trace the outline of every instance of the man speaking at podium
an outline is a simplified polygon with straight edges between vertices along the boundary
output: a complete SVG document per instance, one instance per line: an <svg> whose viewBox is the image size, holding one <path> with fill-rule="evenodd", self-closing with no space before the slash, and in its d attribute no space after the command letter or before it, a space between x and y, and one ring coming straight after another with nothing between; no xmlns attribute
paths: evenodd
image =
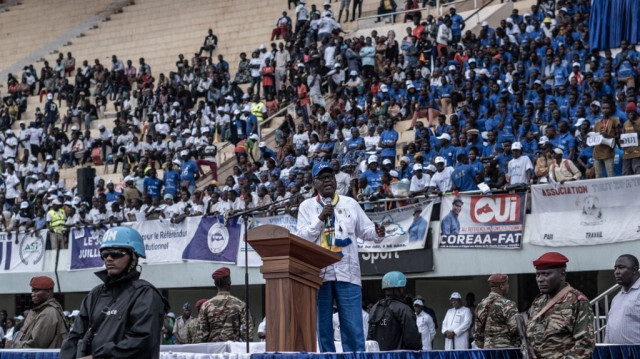
<svg viewBox="0 0 640 359"><path fill-rule="evenodd" d="M306 200L299 206L297 226L297 235L324 248L341 255L342 260L323 269L321 273L324 282L318 292L317 305L318 338L321 352L335 352L335 348L332 321L334 299L337 304L341 333L343 352L365 351L365 340L361 310L361 279L357 243L357 238L369 241L381 242L385 235L384 226L372 222L353 198L336 194L336 180L334 171L329 162L320 162L313 165L312 174L316 196Z"/></svg>

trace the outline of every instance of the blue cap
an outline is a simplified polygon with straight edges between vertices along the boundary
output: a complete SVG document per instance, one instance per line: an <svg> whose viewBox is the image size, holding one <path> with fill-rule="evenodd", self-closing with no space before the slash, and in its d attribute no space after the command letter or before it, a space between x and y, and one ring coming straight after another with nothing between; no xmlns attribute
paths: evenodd
<svg viewBox="0 0 640 359"><path fill-rule="evenodd" d="M313 178L317 177L320 173L321 172L325 170L329 170L332 172L334 172L333 168L329 162L318 162L313 166L312 171L312 176Z"/></svg>

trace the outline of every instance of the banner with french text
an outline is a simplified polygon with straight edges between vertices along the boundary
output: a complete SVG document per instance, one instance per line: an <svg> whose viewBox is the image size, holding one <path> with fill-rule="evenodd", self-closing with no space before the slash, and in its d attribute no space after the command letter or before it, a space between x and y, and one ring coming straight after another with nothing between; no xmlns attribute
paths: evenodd
<svg viewBox="0 0 640 359"><path fill-rule="evenodd" d="M532 186L532 209L528 221L530 232L528 237L531 244L543 246L572 246L593 245L636 240L640 239L640 218L637 214L640 206L640 175L567 182L563 184Z"/></svg>
<svg viewBox="0 0 640 359"><path fill-rule="evenodd" d="M203 261L227 263L235 263L237 255L240 227L236 220L231 220L225 223L221 216L186 217L181 223L173 223L163 219L129 223L123 224L137 230L143 238L146 255L146 259L141 259L140 263L164 263L190 261ZM99 268L103 266L99 251L103 235L107 227L96 229L89 227L72 230L70 234L70 270Z"/></svg>
<svg viewBox="0 0 640 359"><path fill-rule="evenodd" d="M509 194L445 196L441 204L439 243L439 248L482 248L505 249L517 249L521 248L526 206L526 193L513 193Z"/></svg>

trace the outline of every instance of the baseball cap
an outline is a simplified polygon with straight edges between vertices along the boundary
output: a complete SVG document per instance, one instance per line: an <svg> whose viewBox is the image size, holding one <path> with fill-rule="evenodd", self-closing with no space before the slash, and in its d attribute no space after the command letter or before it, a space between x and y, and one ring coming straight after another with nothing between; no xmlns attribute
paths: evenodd
<svg viewBox="0 0 640 359"><path fill-rule="evenodd" d="M520 142L516 141L517 142L512 143L511 148L511 150L522 150L522 146Z"/></svg>
<svg viewBox="0 0 640 359"><path fill-rule="evenodd" d="M441 163L446 163L446 161L443 157L439 156L437 157L436 157L434 161L436 164Z"/></svg>
<svg viewBox="0 0 640 359"><path fill-rule="evenodd" d="M391 160L387 159L384 159L382 162L383 165L389 165L391 164Z"/></svg>
<svg viewBox="0 0 640 359"><path fill-rule="evenodd" d="M313 166L312 171L312 177L314 178L318 176L322 171L329 171L334 172L333 168L329 162L322 161L324 162L318 162Z"/></svg>
<svg viewBox="0 0 640 359"><path fill-rule="evenodd" d="M448 133L444 133L440 136L436 138L440 139L444 139L448 141L452 140L451 139L451 137Z"/></svg>
<svg viewBox="0 0 640 359"><path fill-rule="evenodd" d="M437 169L436 169L434 165L431 164L427 166L425 170L427 171L436 172Z"/></svg>
<svg viewBox="0 0 640 359"><path fill-rule="evenodd" d="M367 161L367 164L376 163L377 163L378 159L376 155L373 155L369 157Z"/></svg>
<svg viewBox="0 0 640 359"><path fill-rule="evenodd" d="M452 299L462 299L461 294L457 292L453 292L450 297L450 301Z"/></svg>
<svg viewBox="0 0 640 359"><path fill-rule="evenodd" d="M424 302L420 299L416 299L413 303L414 306L418 305L420 306L424 306Z"/></svg>
<svg viewBox="0 0 640 359"><path fill-rule="evenodd" d="M263 148L267 146L266 143L267 142L262 141L264 142L260 142L258 146L261 148Z"/></svg>
<svg viewBox="0 0 640 359"><path fill-rule="evenodd" d="M399 176L398 172L395 170L391 170L390 172L389 170L389 175L393 178L398 178Z"/></svg>
<svg viewBox="0 0 640 359"><path fill-rule="evenodd" d="M554 153L559 154L564 154L563 150L559 148L555 148L554 151Z"/></svg>
<svg viewBox="0 0 640 359"><path fill-rule="evenodd" d="M419 171L423 170L423 168L421 164L417 163L413 165L413 170L415 171Z"/></svg>

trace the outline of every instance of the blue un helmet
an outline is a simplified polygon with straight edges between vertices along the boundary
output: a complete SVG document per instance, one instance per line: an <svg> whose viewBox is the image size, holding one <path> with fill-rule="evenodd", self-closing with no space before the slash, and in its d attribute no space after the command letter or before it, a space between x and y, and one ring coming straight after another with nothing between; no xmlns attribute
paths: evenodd
<svg viewBox="0 0 640 359"><path fill-rule="evenodd" d="M100 250L108 248L124 248L129 249L135 253L138 257L146 258L145 250L143 240L140 234L135 230L129 227L120 226L108 229L103 236Z"/></svg>
<svg viewBox="0 0 640 359"><path fill-rule="evenodd" d="M398 271L393 271L385 274L382 280L382 289L393 288L398 288L405 287L407 282L404 274Z"/></svg>

